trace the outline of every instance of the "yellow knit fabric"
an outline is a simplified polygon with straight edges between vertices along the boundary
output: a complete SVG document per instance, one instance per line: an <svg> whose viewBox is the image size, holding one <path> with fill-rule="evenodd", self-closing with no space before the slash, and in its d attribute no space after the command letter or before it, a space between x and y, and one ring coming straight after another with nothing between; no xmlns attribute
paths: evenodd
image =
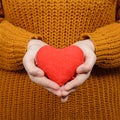
<svg viewBox="0 0 120 120"><path fill-rule="evenodd" d="M2 0L0 6L0 21L2 21L0 24L0 120L120 120L120 22L115 22L116 14L116 6L117 0L33 0ZM23 70L22 59L26 51L26 47L28 42L31 38L41 38L48 44L58 48L62 48L72 44L77 41L83 39L90 38L93 42L96 49L97 61L95 66L90 77L84 84L80 86L78 90L71 95L68 102L63 104L61 103L59 98L49 92L40 86L32 82L31 82L24 69Z"/></svg>

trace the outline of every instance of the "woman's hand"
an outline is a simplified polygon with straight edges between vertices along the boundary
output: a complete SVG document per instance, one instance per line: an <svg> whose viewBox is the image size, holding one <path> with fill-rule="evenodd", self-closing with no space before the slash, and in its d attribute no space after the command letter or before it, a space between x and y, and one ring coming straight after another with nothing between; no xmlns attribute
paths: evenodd
<svg viewBox="0 0 120 120"><path fill-rule="evenodd" d="M85 62L76 69L77 76L73 79L75 80L72 80L65 85L61 87L62 96L61 99L62 102L66 102L68 99L69 94L75 91L76 91L76 89L86 81L89 77L93 67L96 61L96 56L94 52L95 50L93 43L92 44L91 40L82 40L84 41L80 41L73 44L74 45L75 45L81 48L83 51L85 58Z"/></svg>
<svg viewBox="0 0 120 120"><path fill-rule="evenodd" d="M86 40L77 42L74 44L72 45L75 45L79 47L83 50L85 57L85 62L76 69L77 76L73 80L69 82L65 85L61 87L56 83L45 77L44 72L39 68L37 66L35 62L35 59L37 51L42 47L47 44L39 40L34 40L34 39L29 42L27 47L27 51L23 59L23 64L28 74L28 75L32 81L42 86L47 89L47 90L60 97L62 102L66 102L68 99L68 95L75 91L76 91L77 87L79 87L84 81L88 79L89 76L96 61L96 56L94 52L94 47L91 41L90 40Z"/></svg>
<svg viewBox="0 0 120 120"><path fill-rule="evenodd" d="M27 51L23 59L23 64L27 72L29 77L31 80L32 81L44 87L48 90L54 94L58 96L61 96L61 93L60 88L58 84L52 81L44 76L44 72L39 68L37 66L35 62L36 53L37 53L39 49L45 45L48 45L40 40L37 40L33 39L28 43L27 50Z"/></svg>

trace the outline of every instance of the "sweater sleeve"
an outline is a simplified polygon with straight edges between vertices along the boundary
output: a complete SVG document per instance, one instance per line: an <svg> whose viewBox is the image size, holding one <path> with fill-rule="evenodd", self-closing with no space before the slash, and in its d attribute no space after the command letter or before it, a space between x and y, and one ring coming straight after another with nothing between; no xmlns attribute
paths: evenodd
<svg viewBox="0 0 120 120"><path fill-rule="evenodd" d="M10 23L4 19L4 14L2 6L2 4L1 0L0 1L0 69L13 70L19 70L23 69L22 59L26 51L26 47L28 42L31 38L35 38L38 39L42 37L40 35L31 33L21 28L15 26Z"/></svg>
<svg viewBox="0 0 120 120"><path fill-rule="evenodd" d="M96 64L101 67L106 68L120 67L120 0L118 0L116 10L116 22L109 25L107 25L97 29L92 33L84 33L81 35L81 39L85 39L88 38L92 40L96 50L96 54L97 58Z"/></svg>
<svg viewBox="0 0 120 120"><path fill-rule="evenodd" d="M81 39L87 39L87 38L91 39L94 45L96 50L95 50L97 58L96 64L101 67L105 68L109 68L118 67L120 66L120 23L118 22L111 24L97 29L92 33L84 33L81 35Z"/></svg>
<svg viewBox="0 0 120 120"><path fill-rule="evenodd" d="M0 69L13 70L19 70L23 69L22 59L26 51L26 47L28 42L31 38L41 39L41 35L32 33L27 31L23 29L13 25L4 19L4 12L2 6L2 1L0 0Z"/></svg>
<svg viewBox="0 0 120 120"><path fill-rule="evenodd" d="M1 69L12 70L19 70L23 69L22 59L26 51L26 47L29 40L33 38L39 39L40 37L41 39L41 36L37 34L34 34L23 29L15 26L8 22L9 21L3 20L0 24L0 67Z"/></svg>

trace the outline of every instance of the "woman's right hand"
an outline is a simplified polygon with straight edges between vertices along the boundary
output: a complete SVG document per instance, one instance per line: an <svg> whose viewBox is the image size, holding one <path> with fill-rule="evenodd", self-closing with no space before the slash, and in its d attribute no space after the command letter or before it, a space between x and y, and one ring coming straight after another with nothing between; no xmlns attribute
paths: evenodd
<svg viewBox="0 0 120 120"><path fill-rule="evenodd" d="M49 91L58 96L61 96L60 86L56 83L52 81L46 77L45 78L44 71L37 67L36 63L35 62L36 53L37 53L40 48L46 45L47 45L47 44L40 40L33 39L32 38L28 44L27 48L27 52L25 54L23 58L23 64L27 72L29 77L31 80L32 81L42 86Z"/></svg>

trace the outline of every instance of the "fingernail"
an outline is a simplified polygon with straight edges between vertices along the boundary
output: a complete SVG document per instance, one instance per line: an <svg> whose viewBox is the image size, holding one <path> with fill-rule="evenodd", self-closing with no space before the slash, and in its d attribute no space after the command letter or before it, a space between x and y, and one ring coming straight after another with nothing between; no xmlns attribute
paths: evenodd
<svg viewBox="0 0 120 120"><path fill-rule="evenodd" d="M54 87L55 90L59 90L60 88L60 87L57 83Z"/></svg>

